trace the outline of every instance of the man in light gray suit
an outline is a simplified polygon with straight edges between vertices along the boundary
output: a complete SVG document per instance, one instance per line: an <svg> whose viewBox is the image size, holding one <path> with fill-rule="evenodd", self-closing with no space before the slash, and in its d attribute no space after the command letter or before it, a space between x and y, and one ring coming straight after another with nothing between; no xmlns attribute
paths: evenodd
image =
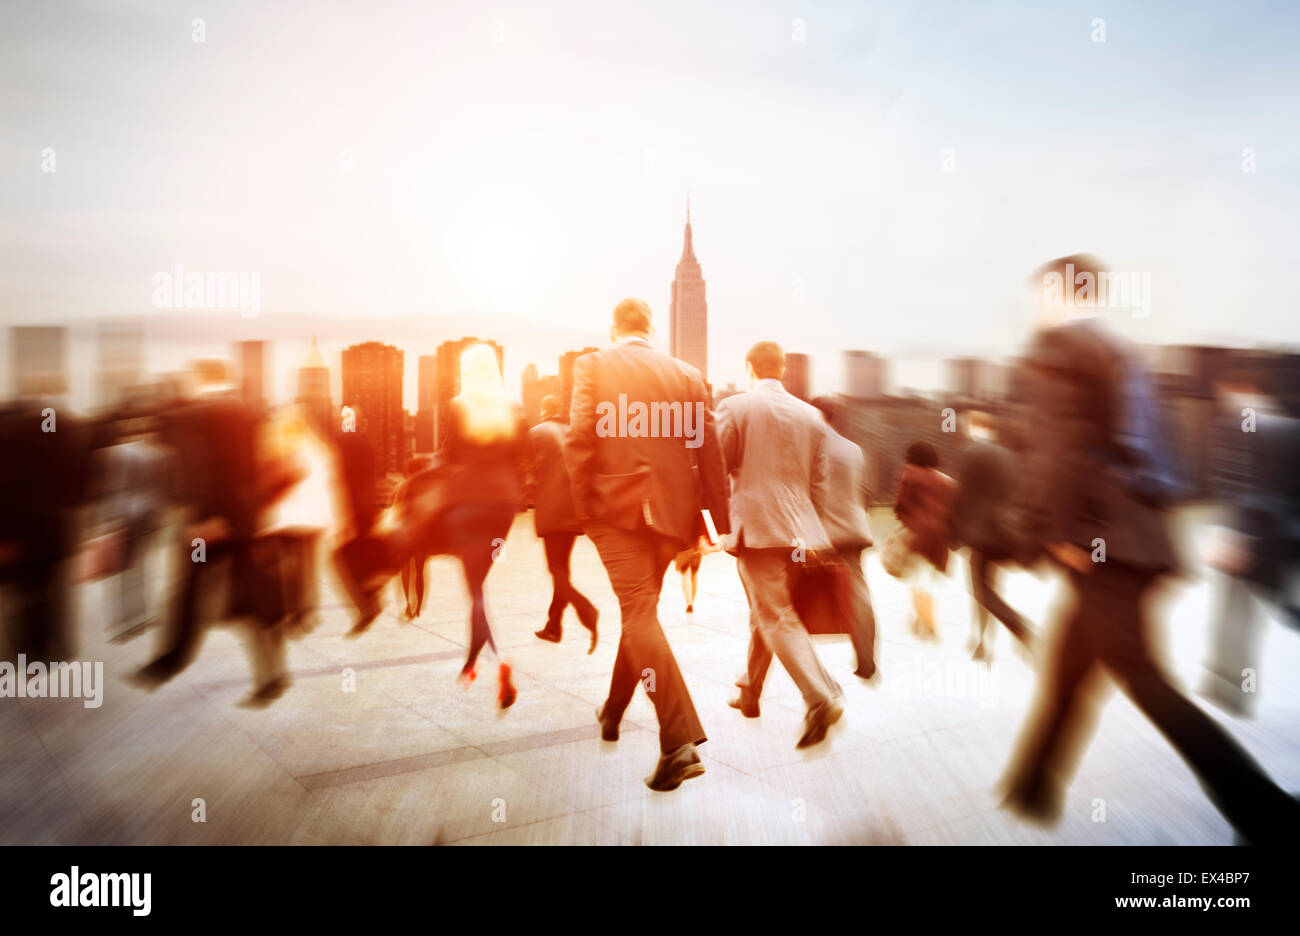
<svg viewBox="0 0 1300 936"><path fill-rule="evenodd" d="M718 436L732 484L729 534L725 548L737 557L739 573L751 608L751 633L747 672L737 684L742 693L730 703L747 717L759 716L758 699L774 651L799 688L808 708L798 748L819 744L843 712L837 699L843 691L822 665L792 602L791 586L802 562L833 549L817 512L826 499L828 479L827 429L817 410L788 393L780 382L785 370L784 351L775 342L759 342L745 357L751 390L722 400L718 412Z"/></svg>
<svg viewBox="0 0 1300 936"><path fill-rule="evenodd" d="M841 435L834 429L835 401L827 397L818 397L812 403L824 416L827 424L828 494L821 506L821 520L833 547L848 569L848 602L850 610L849 635L856 654L856 675L865 680L871 680L876 672L874 654L876 627L870 593L862 565L862 552L873 545L867 514L871 501L865 456L860 446Z"/></svg>

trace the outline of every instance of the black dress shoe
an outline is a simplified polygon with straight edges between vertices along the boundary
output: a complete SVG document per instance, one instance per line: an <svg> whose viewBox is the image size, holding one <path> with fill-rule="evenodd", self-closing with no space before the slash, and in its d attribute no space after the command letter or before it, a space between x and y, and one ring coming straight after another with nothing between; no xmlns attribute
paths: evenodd
<svg viewBox="0 0 1300 936"><path fill-rule="evenodd" d="M760 715L760 710L758 702L753 698L752 694L743 689L738 697L729 700L728 705L740 711L743 716L747 718L758 718Z"/></svg>
<svg viewBox="0 0 1300 936"><path fill-rule="evenodd" d="M824 740L830 727L841 719L844 711L837 701L832 699L811 708L805 717L804 726L804 732L797 744L798 749L806 748L817 744Z"/></svg>
<svg viewBox="0 0 1300 936"><path fill-rule="evenodd" d="M561 632L552 629L548 626L535 632L535 636L545 641L556 643L560 642L562 637Z"/></svg>
<svg viewBox="0 0 1300 936"><path fill-rule="evenodd" d="M615 742L619 740L619 723L604 718L604 712L605 706L603 704L596 709L596 717L601 726L601 736L603 741Z"/></svg>
<svg viewBox="0 0 1300 936"><path fill-rule="evenodd" d="M659 792L666 792L676 789L684 781L701 775L705 772L705 768L699 757L694 742L687 742L670 753L662 755L653 775L645 780L648 787Z"/></svg>
<svg viewBox="0 0 1300 936"><path fill-rule="evenodd" d="M866 668L860 667L854 670L854 675L865 681L871 681L877 674L877 667L873 664Z"/></svg>

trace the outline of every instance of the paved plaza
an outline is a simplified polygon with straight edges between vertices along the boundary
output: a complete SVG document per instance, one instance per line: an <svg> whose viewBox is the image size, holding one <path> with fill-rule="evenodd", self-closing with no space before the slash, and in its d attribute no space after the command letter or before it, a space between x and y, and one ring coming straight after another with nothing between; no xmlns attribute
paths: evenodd
<svg viewBox="0 0 1300 936"><path fill-rule="evenodd" d="M999 632L991 666L969 662L971 616L964 557L953 563L936 602L942 633L937 645L911 636L905 587L885 575L873 550L867 568L879 624L880 679L869 685L852 676L853 652L846 639L819 640L818 650L845 690L845 718L823 746L796 751L803 706L791 680L775 663L755 721L726 706L745 656L748 612L734 563L726 554L705 556L695 614L686 615L676 572L669 569L659 614L711 740L700 748L708 773L669 794L653 793L643 783L658 755L653 708L639 691L616 744L601 742L593 711L606 691L619 632L617 604L591 543L580 538L574 554L574 582L600 607L602 642L593 656L571 610L559 646L536 640L550 595L542 548L523 514L488 582L488 611L495 635L515 670L519 701L503 714L496 709L495 666L486 650L478 681L466 692L455 684L467 641L466 600L457 564L444 558L431 561L425 613L412 624L399 621L396 589L372 630L356 641L343 638L352 621L329 572L322 573L323 610L318 628L289 646L292 689L268 710L241 707L251 688L244 628L214 627L192 667L153 694L133 687L124 678L153 654L159 630L120 645L106 640L111 581L79 588L81 660L104 661L103 706L91 710L75 699L0 699L0 841L7 843L129 844L787 844L1229 844L1233 835L1172 749L1121 694L1114 692L1070 793L1064 820L1050 831L1024 824L998 808L996 786L1036 686L1031 663ZM1234 720L1201 700L1287 789L1300 789L1300 691L1292 675L1300 658L1300 636L1272 623L1267 640L1256 720ZM1164 616L1168 666L1184 686L1195 685L1213 599L1210 581L1190 577L1170 588ZM1057 582L1021 572L1004 580L1008 599L1032 620L1049 620ZM891 513L878 510L872 525L887 530Z"/></svg>

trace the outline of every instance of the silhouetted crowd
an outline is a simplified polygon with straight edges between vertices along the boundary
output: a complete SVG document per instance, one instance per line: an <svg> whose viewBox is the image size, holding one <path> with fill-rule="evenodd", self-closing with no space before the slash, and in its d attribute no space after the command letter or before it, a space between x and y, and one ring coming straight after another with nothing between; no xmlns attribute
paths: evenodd
<svg viewBox="0 0 1300 936"><path fill-rule="evenodd" d="M876 620L862 558L875 547L885 570L909 586L914 634L936 639L933 593L955 550L966 550L975 613L974 660L991 659L990 620L1002 623L1041 670L1040 689L1004 778L1005 805L1030 819L1055 821L1098 712L1092 682L1106 673L1165 735L1245 842L1290 839L1300 824L1300 804L1273 783L1231 735L1175 686L1154 657L1150 608L1164 585L1187 568L1169 532L1169 511L1186 493L1151 377L1135 348L1096 318L1044 300L1037 329L1025 350L1014 415L964 412L965 449L952 467L926 441L908 445L889 532L878 545L868 516L872 500L864 451L837 431L841 416L835 400L800 401L783 387L785 355L776 342L757 342L745 357L750 388L716 405L697 369L654 348L650 307L631 298L614 308L610 347L576 359L570 411L549 396L531 429L505 392L495 356L485 345L466 349L448 427L435 455L416 459L392 494L377 489L374 452L353 411L323 422L290 408L273 412L243 401L220 361L197 362L186 398L97 420L67 419L39 399L20 399L0 409L0 569L9 652L47 661L76 656L70 601L76 582L109 578L111 637L124 641L159 626L159 653L131 678L149 689L178 676L197 655L208 621L243 620L253 633L253 705L269 705L289 689L285 642L316 627L318 572L326 555L357 612L350 638L364 634L382 612L384 591L400 576L407 620L422 613L428 557L453 555L462 567L470 603L468 652L459 678L474 681L485 649L495 658L498 705L507 710L517 698L511 667L494 642L483 590L518 513L531 505L554 589L538 639L559 644L569 605L596 650L600 613L573 581L569 561L578 536L590 537L620 605L620 632L609 692L595 713L604 741L617 741L624 711L641 685L658 715L661 756L646 784L663 792L706 772L697 748L708 739L657 613L668 566L680 572L687 613L695 614L700 563L721 549L733 555L750 610L750 639L733 709L758 719L764 682L774 657L789 674L807 705L798 748L823 744L845 715L842 686L821 661L810 635L845 633L855 649L855 678L877 681ZM1225 372L1217 386L1226 419L1240 423L1225 500L1204 552L1218 589L1204 694L1237 715L1249 715L1256 695L1264 602L1295 626L1300 618L1294 587L1300 552L1300 424L1253 368ZM1062 622L1048 630L1025 620L998 592L1001 571L1045 565L1059 568L1071 596ZM149 558L161 552L170 589L164 611L154 615ZM1103 271L1095 257L1051 260L1035 276Z"/></svg>

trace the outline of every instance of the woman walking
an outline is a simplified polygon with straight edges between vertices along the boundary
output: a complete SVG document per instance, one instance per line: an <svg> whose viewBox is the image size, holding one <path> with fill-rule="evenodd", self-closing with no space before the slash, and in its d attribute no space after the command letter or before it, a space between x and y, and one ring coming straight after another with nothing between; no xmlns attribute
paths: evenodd
<svg viewBox="0 0 1300 936"><path fill-rule="evenodd" d="M905 455L906 466L901 477L896 497L895 512L903 528L896 536L903 537L906 546L915 556L908 576L915 616L912 629L919 637L938 638L934 620L932 589L939 573L945 573L949 551L949 528L956 487L952 478L938 470L939 458L934 446L927 442L919 441L909 446Z"/></svg>

